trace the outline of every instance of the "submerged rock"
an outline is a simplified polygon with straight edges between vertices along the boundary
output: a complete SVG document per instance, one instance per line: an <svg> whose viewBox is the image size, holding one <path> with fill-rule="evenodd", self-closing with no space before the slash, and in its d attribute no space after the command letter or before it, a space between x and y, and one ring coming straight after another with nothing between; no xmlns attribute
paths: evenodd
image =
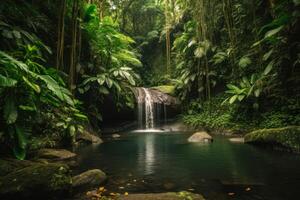
<svg viewBox="0 0 300 200"><path fill-rule="evenodd" d="M114 134L113 133L112 138L120 138L122 136L118 134Z"/></svg>
<svg viewBox="0 0 300 200"><path fill-rule="evenodd" d="M173 193L160 193L142 194L134 194L122 195L117 199L120 200L181 200L186 199L201 200L205 200L203 196L199 194L196 194L188 192L181 192L175 193L171 192Z"/></svg>
<svg viewBox="0 0 300 200"><path fill-rule="evenodd" d="M163 184L164 189L169 190L173 189L177 186L173 183L169 182Z"/></svg>
<svg viewBox="0 0 300 200"><path fill-rule="evenodd" d="M192 135L192 136L188 138L188 142L195 143L201 143L201 142L203 143L212 142L213 140L212 136L211 136L206 132L198 132Z"/></svg>
<svg viewBox="0 0 300 200"><path fill-rule="evenodd" d="M56 160L58 161L71 159L76 157L76 154L64 149L40 149L39 151L38 149L37 155L36 155L38 159L51 159Z"/></svg>
<svg viewBox="0 0 300 200"><path fill-rule="evenodd" d="M241 138L229 138L229 141L233 143L244 143L244 138L239 137Z"/></svg>
<svg viewBox="0 0 300 200"><path fill-rule="evenodd" d="M0 196L4 199L28 199L37 198L41 199L48 198L52 195L59 196L66 196L70 193L71 189L71 182L72 182L69 169L66 165L58 164L44 164L36 163L29 166L12 172L7 175L0 178Z"/></svg>
<svg viewBox="0 0 300 200"><path fill-rule="evenodd" d="M267 144L276 147L278 147L295 152L300 153L300 126L290 126L288 127L280 128L264 129L258 130L245 135L245 141L246 143L257 144Z"/></svg>
<svg viewBox="0 0 300 200"><path fill-rule="evenodd" d="M99 137L88 132L88 131L84 131L82 132L77 134L76 137L76 141L85 143L90 144L99 144L103 143L103 140Z"/></svg>
<svg viewBox="0 0 300 200"><path fill-rule="evenodd" d="M105 173L98 169L92 169L94 170L90 170L78 175L73 177L72 180L72 187L77 190L84 190L91 189L95 187L99 187L102 184L107 180L107 177Z"/></svg>

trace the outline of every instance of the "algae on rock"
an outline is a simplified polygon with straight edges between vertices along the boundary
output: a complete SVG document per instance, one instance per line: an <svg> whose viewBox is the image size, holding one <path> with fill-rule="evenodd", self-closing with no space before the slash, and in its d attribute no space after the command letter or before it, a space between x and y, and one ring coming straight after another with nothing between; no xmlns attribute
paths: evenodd
<svg viewBox="0 0 300 200"><path fill-rule="evenodd" d="M260 144L266 144L285 148L294 152L300 153L300 126L289 126L287 127L281 128L265 129L257 130L245 135L245 142L247 143Z"/></svg>

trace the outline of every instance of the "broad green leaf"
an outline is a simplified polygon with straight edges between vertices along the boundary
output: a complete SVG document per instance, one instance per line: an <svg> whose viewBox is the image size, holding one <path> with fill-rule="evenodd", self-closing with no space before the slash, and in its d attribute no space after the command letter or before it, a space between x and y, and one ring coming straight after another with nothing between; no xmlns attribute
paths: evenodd
<svg viewBox="0 0 300 200"><path fill-rule="evenodd" d="M106 80L105 78L107 86L110 88L111 88L113 83L111 79L106 77Z"/></svg>
<svg viewBox="0 0 300 200"><path fill-rule="evenodd" d="M232 104L237 100L238 96L239 95L235 95L231 97L229 101L230 104Z"/></svg>
<svg viewBox="0 0 300 200"><path fill-rule="evenodd" d="M76 129L74 125L70 125L72 126L69 126L69 135L72 137L74 137L76 133Z"/></svg>
<svg viewBox="0 0 300 200"><path fill-rule="evenodd" d="M24 111L36 111L37 110L35 106L30 106L20 105L19 108Z"/></svg>
<svg viewBox="0 0 300 200"><path fill-rule="evenodd" d="M4 118L7 124L13 124L17 121L18 115L18 113L17 108L15 104L15 100L14 97L10 96L5 99L4 109L3 114L4 112Z"/></svg>
<svg viewBox="0 0 300 200"><path fill-rule="evenodd" d="M237 93L240 93L241 89L236 86L232 84L227 84L227 87L232 90L233 90Z"/></svg>
<svg viewBox="0 0 300 200"><path fill-rule="evenodd" d="M250 83L253 84L255 83L256 79L256 75L254 74L252 74L251 77Z"/></svg>
<svg viewBox="0 0 300 200"><path fill-rule="evenodd" d="M254 93L255 97L259 97L261 92L261 90L260 89L256 89Z"/></svg>
<svg viewBox="0 0 300 200"><path fill-rule="evenodd" d="M88 120L88 117L86 115L78 113L76 113L73 115L82 120Z"/></svg>
<svg viewBox="0 0 300 200"><path fill-rule="evenodd" d="M0 87L14 87L17 83L18 81L14 79L6 77L0 74Z"/></svg>
<svg viewBox="0 0 300 200"><path fill-rule="evenodd" d="M271 61L267 66L264 71L264 75L268 75L271 71L273 69L274 61Z"/></svg>
<svg viewBox="0 0 300 200"><path fill-rule="evenodd" d="M269 59L272 54L274 50L272 48L270 51L265 54L264 53L263 60L265 61Z"/></svg>
<svg viewBox="0 0 300 200"><path fill-rule="evenodd" d="M15 136L16 143L13 149L14 154L18 160L24 160L26 156L26 152L27 142L25 135L25 133L23 129L18 127L19 126L15 126L15 133L14 138Z"/></svg>
<svg viewBox="0 0 300 200"><path fill-rule="evenodd" d="M104 76L100 76L100 78L99 76L97 80L98 84L102 86L103 85L105 81L105 77Z"/></svg>
<svg viewBox="0 0 300 200"><path fill-rule="evenodd" d="M70 91L65 88L60 86L51 76L47 75L39 75L38 78L39 78L43 81L44 81L47 86L47 87L51 92L63 102L64 102L72 106L74 106L74 102L72 98L71 97L72 93L71 95Z"/></svg>
<svg viewBox="0 0 300 200"><path fill-rule="evenodd" d="M248 66L252 63L251 59L248 57L242 57L239 62L239 66L243 68L247 67Z"/></svg>
<svg viewBox="0 0 300 200"><path fill-rule="evenodd" d="M194 52L195 57L197 58L201 58L205 55L205 51L203 47L199 46Z"/></svg>
<svg viewBox="0 0 300 200"><path fill-rule="evenodd" d="M242 101L245 97L245 95L239 95L238 98L239 101Z"/></svg>
<svg viewBox="0 0 300 200"><path fill-rule="evenodd" d="M283 25L275 29L273 29L269 31L265 34L265 38L268 38L273 36L280 32L284 27Z"/></svg>
<svg viewBox="0 0 300 200"><path fill-rule="evenodd" d="M99 88L99 92L102 94L106 94L105 95L109 94L109 92L107 88L103 86L100 86Z"/></svg>
<svg viewBox="0 0 300 200"><path fill-rule="evenodd" d="M198 42L194 39L193 39L189 42L188 47L190 47L196 44Z"/></svg>
<svg viewBox="0 0 300 200"><path fill-rule="evenodd" d="M39 93L41 92L41 90L39 86L39 85L36 84L31 82L25 77L23 75L22 79L23 77L24 82L36 92Z"/></svg>
<svg viewBox="0 0 300 200"><path fill-rule="evenodd" d="M13 33L16 39L20 39L21 37L21 35L19 31L15 30L13 30Z"/></svg>

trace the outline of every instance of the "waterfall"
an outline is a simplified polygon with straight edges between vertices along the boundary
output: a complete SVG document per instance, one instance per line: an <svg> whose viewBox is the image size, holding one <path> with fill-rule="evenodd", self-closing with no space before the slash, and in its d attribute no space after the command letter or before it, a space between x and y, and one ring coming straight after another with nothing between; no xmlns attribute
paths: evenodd
<svg viewBox="0 0 300 200"><path fill-rule="evenodd" d="M154 107L155 107L153 102L152 97L150 93L146 88L142 88L145 94L145 119L146 129L150 129L154 128Z"/></svg>
<svg viewBox="0 0 300 200"><path fill-rule="evenodd" d="M175 98L153 89L143 88L142 87L138 87L133 89L137 102L137 117L138 121L139 129L154 129L158 127L162 123L166 123L167 119L167 106L174 105L176 105L177 102Z"/></svg>
<svg viewBox="0 0 300 200"><path fill-rule="evenodd" d="M149 89L145 88L136 88L136 93L135 93L137 101L137 115L139 128L142 129L146 128L147 129L154 129L157 124L158 126L159 121L161 117L161 108L163 104L164 103L158 102L157 97L154 96Z"/></svg>

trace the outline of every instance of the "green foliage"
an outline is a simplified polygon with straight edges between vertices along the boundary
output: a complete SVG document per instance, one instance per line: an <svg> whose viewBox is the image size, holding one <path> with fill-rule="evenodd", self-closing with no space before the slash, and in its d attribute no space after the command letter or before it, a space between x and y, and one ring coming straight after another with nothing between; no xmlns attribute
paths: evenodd
<svg viewBox="0 0 300 200"><path fill-rule="evenodd" d="M1 128L6 134L5 137L9 140L13 140L13 152L18 159L24 159L26 154L27 141L26 137L29 137L32 128L34 124L31 120L42 110L44 105L56 107L63 107L63 106L72 108L71 113L76 114L81 112L75 108L75 102L69 91L62 85L47 73L49 71L38 62L42 60L38 52L38 48L33 46L25 46L25 53L19 54L21 61L13 57L2 51L0 51L0 71L1 75L0 94L4 99L3 103L1 100L0 108L3 108L3 118L5 122ZM27 116L25 120L23 116ZM25 131L29 129L29 133Z"/></svg>
<svg viewBox="0 0 300 200"><path fill-rule="evenodd" d="M92 4L87 4L84 15L85 22L83 26L89 40L90 51L94 59L89 68L83 76L82 75L83 80L79 89L79 92L83 94L91 90L95 91L98 95L98 99L102 100L105 96L110 95L114 96L114 98L118 107L126 106L133 107L133 96L130 87L136 86L139 79L139 77L135 71L135 69L141 67L142 65L138 58L137 53L133 51L131 45L134 44L134 40L120 32L118 24L110 17L105 17L100 20L98 16L98 9ZM96 104L100 102L95 102Z"/></svg>
<svg viewBox="0 0 300 200"><path fill-rule="evenodd" d="M245 135L245 142L249 143L266 144L282 147L295 152L300 152L300 127L298 126L289 126L287 127L282 128L264 129L255 131Z"/></svg>
<svg viewBox="0 0 300 200"><path fill-rule="evenodd" d="M225 99L222 97L212 98L211 102L205 101L207 102L191 102L187 109L187 111L183 116L183 121L187 124L193 127L198 128L224 129L237 129L237 130L242 127L237 123L235 123L235 120L234 115L237 109L236 106L221 105L222 99Z"/></svg>
<svg viewBox="0 0 300 200"><path fill-rule="evenodd" d="M166 94L168 94L174 96L175 94L175 87L171 85L162 85L158 86L152 88L160 91Z"/></svg>

